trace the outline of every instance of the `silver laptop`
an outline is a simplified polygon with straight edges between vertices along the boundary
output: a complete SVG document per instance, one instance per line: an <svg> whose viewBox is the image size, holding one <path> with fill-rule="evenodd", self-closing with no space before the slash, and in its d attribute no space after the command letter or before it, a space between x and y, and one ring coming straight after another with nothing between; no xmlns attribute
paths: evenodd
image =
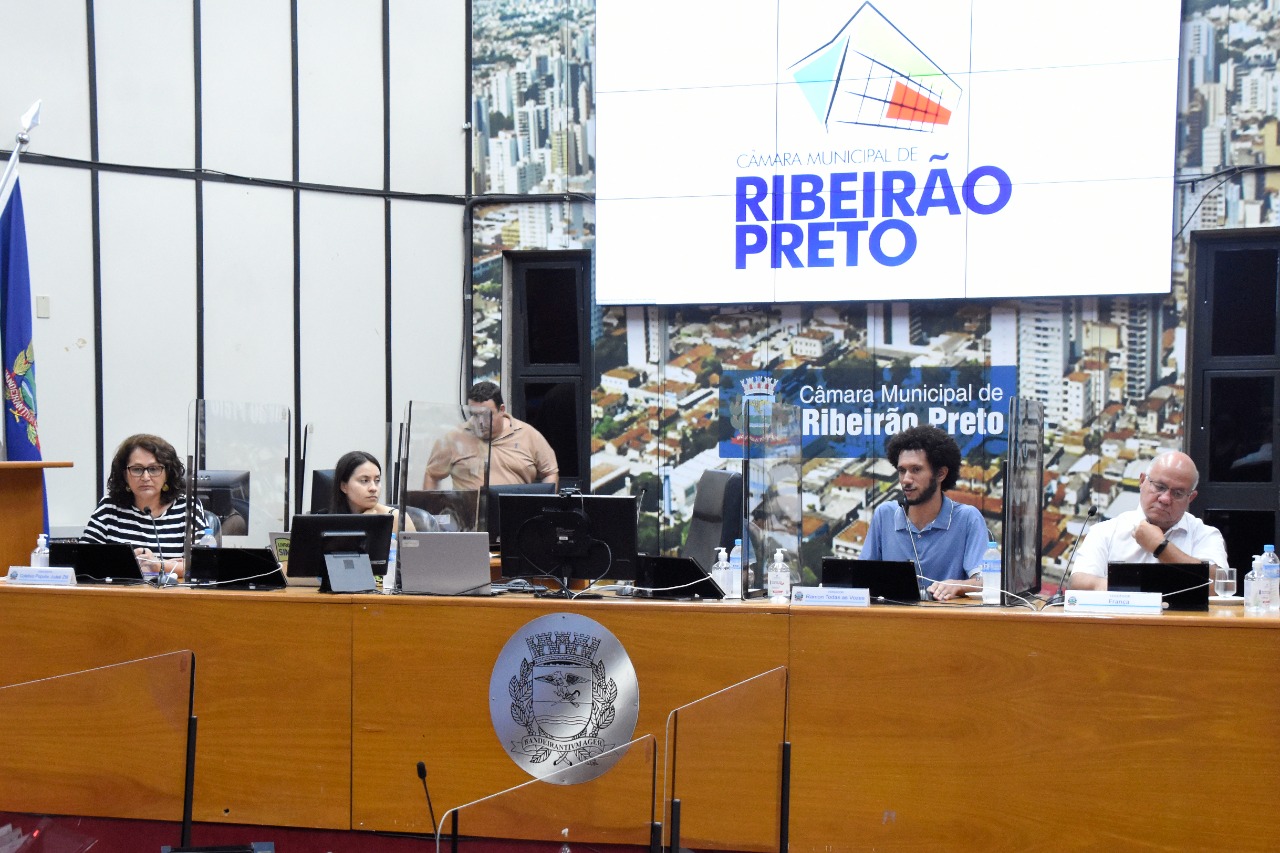
<svg viewBox="0 0 1280 853"><path fill-rule="evenodd" d="M408 594L461 595L492 595L488 533L484 532L404 532L397 537L399 558L401 592Z"/></svg>

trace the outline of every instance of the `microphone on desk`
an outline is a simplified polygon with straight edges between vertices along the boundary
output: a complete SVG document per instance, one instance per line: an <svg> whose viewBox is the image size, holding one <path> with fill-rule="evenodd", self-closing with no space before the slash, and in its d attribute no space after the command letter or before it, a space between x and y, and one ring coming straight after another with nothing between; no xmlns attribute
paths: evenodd
<svg viewBox="0 0 1280 853"><path fill-rule="evenodd" d="M157 522L150 507L144 507L142 510L152 522L156 545L156 553L159 561L159 565L157 575L157 586L161 588L165 587L170 579L164 568L164 561L162 544L159 535ZM172 579L176 582L176 572Z"/></svg>
<svg viewBox="0 0 1280 853"><path fill-rule="evenodd" d="M912 532L912 526L907 510L908 506L908 502L904 495L896 500L903 513L907 528L907 532L912 545L913 553L915 557L915 561L918 579L932 580L923 576L923 571L918 552L914 536ZM921 589L920 596L922 600L928 600L927 586Z"/></svg>
<svg viewBox="0 0 1280 853"><path fill-rule="evenodd" d="M426 780L427 772L425 762L418 761L416 767L417 774L422 783L428 806L431 819L432 832L433 836L437 830L437 824L435 815Z"/></svg>
<svg viewBox="0 0 1280 853"><path fill-rule="evenodd" d="M1052 604L1064 602L1069 585L1075 555L1081 542L1084 538L1089 524L1097 512L1097 505L1092 505L1088 512L1080 534L1074 543L1066 565L1058 593L1049 600L1048 604Z"/></svg>

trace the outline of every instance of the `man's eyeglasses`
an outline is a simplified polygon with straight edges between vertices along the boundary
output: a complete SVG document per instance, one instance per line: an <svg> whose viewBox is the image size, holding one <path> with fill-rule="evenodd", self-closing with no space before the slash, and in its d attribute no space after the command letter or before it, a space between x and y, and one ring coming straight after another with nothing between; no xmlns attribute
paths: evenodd
<svg viewBox="0 0 1280 853"><path fill-rule="evenodd" d="M145 475L154 478L159 477L165 470L164 466L155 465L153 466L129 466L125 469L132 477L140 479Z"/></svg>
<svg viewBox="0 0 1280 853"><path fill-rule="evenodd" d="M1191 492L1180 489L1171 489L1167 484L1148 478L1145 482L1150 486L1154 495L1158 497L1167 493L1173 501L1182 501L1186 499L1190 496Z"/></svg>

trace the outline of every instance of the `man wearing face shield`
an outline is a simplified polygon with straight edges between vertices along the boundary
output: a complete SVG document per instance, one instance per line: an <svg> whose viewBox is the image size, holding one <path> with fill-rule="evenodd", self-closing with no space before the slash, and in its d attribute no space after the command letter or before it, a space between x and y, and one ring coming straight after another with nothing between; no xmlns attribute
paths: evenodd
<svg viewBox="0 0 1280 853"><path fill-rule="evenodd" d="M428 460L423 488L430 490L439 489L443 480L450 477L454 490L474 490L484 486L484 452L489 456L489 485L504 485L539 482L558 484L558 464L553 450L545 439L534 427L509 415L506 411L500 388L495 382L482 381L472 386L467 395L467 403L471 414L467 424L450 437L437 443Z"/></svg>

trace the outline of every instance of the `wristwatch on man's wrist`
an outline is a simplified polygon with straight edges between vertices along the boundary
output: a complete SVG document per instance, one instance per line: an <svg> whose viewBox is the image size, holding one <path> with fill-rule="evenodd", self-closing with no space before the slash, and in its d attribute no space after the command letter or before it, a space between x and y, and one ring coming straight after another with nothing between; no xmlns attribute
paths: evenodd
<svg viewBox="0 0 1280 853"><path fill-rule="evenodd" d="M1159 558L1164 551L1170 544L1168 537L1167 536L1153 549L1152 553L1153 557Z"/></svg>

